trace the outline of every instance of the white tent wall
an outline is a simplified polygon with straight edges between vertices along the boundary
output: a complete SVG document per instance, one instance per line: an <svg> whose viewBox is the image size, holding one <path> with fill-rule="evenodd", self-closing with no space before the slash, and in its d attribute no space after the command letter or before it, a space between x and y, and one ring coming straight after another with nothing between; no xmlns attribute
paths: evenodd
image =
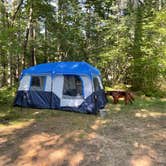
<svg viewBox="0 0 166 166"><path fill-rule="evenodd" d="M101 79L98 75L97 78L99 82L101 90L102 88L103 90L103 87Z"/></svg>
<svg viewBox="0 0 166 166"><path fill-rule="evenodd" d="M27 75L23 76L23 77L20 82L19 86L18 91L28 91L29 90L31 85L30 86L31 82L31 77L34 76L44 76L42 75ZM43 75L46 76L46 79L44 91L50 92L51 90L51 76L49 75Z"/></svg>
<svg viewBox="0 0 166 166"><path fill-rule="evenodd" d="M87 76L81 76L81 78L83 82L84 98L86 98L91 95L93 91L93 87L91 79Z"/></svg>
<svg viewBox="0 0 166 166"><path fill-rule="evenodd" d="M84 100L82 99L63 99L62 97L60 104L61 107L77 107L82 104Z"/></svg>
<svg viewBox="0 0 166 166"><path fill-rule="evenodd" d="M93 76L93 81L91 82L92 88L92 92L95 92L95 88L94 85L95 87L94 82L94 78L97 78L97 80L99 84L100 89L104 90L103 89L103 85L102 84L101 77L99 76Z"/></svg>
<svg viewBox="0 0 166 166"><path fill-rule="evenodd" d="M85 98L92 94L92 84L90 78L87 76L80 76L82 80L83 86L83 90L84 98L78 98L74 97L68 98L63 98L63 94L64 80L64 76L62 75L56 75L53 80L53 86L52 84L53 88L52 89L53 93L57 95L60 99L60 106L63 107L77 107L83 103L84 99Z"/></svg>
<svg viewBox="0 0 166 166"><path fill-rule="evenodd" d="M30 75L27 75L23 76L23 77L20 82L19 86L18 91L28 91L29 89L31 77Z"/></svg>
<svg viewBox="0 0 166 166"><path fill-rule="evenodd" d="M52 92L57 95L60 99L62 99L63 89L64 79L63 75L57 75L53 78L52 87Z"/></svg>
<svg viewBox="0 0 166 166"><path fill-rule="evenodd" d="M46 76L45 90L45 91L50 92L51 92L51 76L49 75Z"/></svg>

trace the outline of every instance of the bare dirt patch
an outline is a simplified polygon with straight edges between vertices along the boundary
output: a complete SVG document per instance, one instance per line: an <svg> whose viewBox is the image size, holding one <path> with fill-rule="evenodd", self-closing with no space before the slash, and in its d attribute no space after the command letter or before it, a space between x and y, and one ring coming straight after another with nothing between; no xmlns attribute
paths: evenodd
<svg viewBox="0 0 166 166"><path fill-rule="evenodd" d="M110 104L107 106L109 109L106 117L102 118L98 116L88 115L57 111L50 111L47 113L48 110L30 110L31 116L26 119L29 109L23 110L24 122L13 124L9 122L9 125L0 125L0 165L44 165L67 166L150 166L157 165L162 166L166 165L166 117L164 109L163 111L164 105L160 108L150 107L141 108L136 106L130 106L124 107L123 104L115 105Z"/></svg>

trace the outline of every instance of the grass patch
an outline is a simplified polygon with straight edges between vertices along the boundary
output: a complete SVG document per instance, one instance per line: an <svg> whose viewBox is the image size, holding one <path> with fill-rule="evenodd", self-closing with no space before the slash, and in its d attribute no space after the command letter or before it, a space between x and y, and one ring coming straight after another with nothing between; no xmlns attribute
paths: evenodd
<svg viewBox="0 0 166 166"><path fill-rule="evenodd" d="M0 123L3 124L8 124L26 121L34 119L38 121L41 121L46 120L50 118L58 118L65 117L71 119L71 122L72 126L76 125L81 128L82 126L80 125L83 125L85 130L86 130L86 122L84 121L92 120L92 121L96 119L96 116L88 115L84 114L72 113L63 111L40 109L21 108L17 107L13 107L12 105L17 87L9 88L5 87L7 88L0 89L0 106L1 104L0 111ZM150 111L166 112L166 99L164 98L147 97L144 95L140 95L142 96L136 96L133 104L126 105L125 106L124 101L120 100L118 105L112 104L112 99L110 96L108 99L108 107L110 111L109 111L108 115L112 113L123 112L132 112L137 111L142 109L146 109Z"/></svg>
<svg viewBox="0 0 166 166"><path fill-rule="evenodd" d="M112 104L112 98L109 97L110 109L112 111L131 111L145 109L154 110L162 112L165 112L166 110L166 100L163 98L164 99L152 97L140 96L136 96L134 101L133 104L131 104L125 105L123 100L121 100L120 99L119 104L115 105L116 104Z"/></svg>
<svg viewBox="0 0 166 166"><path fill-rule="evenodd" d="M67 163L71 163L71 159L75 160L77 158L80 157L82 164L80 165L87 165L87 161L91 166L102 165L114 165L114 163L119 163L121 165L128 166L132 159L138 158L144 156L146 152L149 154L152 150L157 157L153 157L152 165L165 165L165 151L164 147L165 133L164 129L165 125L166 109L166 98L158 98L142 96L136 96L134 104L125 105L123 100L118 103L120 104L113 104L110 97L107 106L107 110L108 112L105 117L96 116L85 114L61 111L45 109L36 109L12 107L10 104L14 98L9 93L10 98L7 102L2 100L0 107L0 135L1 133L0 141L1 145L0 158L0 163L5 163L1 165L22 165L23 162L31 164L33 158L33 165L52 165L50 164L58 165L59 161L64 165L70 165ZM98 160L95 162L94 156L99 156ZM77 157L73 159L73 154ZM60 156L59 159L55 157ZM6 92L6 90L0 92ZM47 156L46 161L45 156Z"/></svg>
<svg viewBox="0 0 166 166"><path fill-rule="evenodd" d="M17 87L18 86L14 86L12 87L4 87L0 89L0 104L3 105L7 104L8 105L12 105L13 101L14 98L16 93Z"/></svg>

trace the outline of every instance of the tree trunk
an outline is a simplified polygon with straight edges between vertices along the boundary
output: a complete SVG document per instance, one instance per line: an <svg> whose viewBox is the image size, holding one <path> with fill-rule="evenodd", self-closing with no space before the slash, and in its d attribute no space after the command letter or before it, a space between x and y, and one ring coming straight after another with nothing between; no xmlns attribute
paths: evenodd
<svg viewBox="0 0 166 166"><path fill-rule="evenodd" d="M11 52L9 52L9 72L10 82L9 80L10 84L10 88L13 84L13 61Z"/></svg>
<svg viewBox="0 0 166 166"><path fill-rule="evenodd" d="M158 6L159 10L159 12L162 8L162 0L159 0L159 6L158 4L159 8Z"/></svg>
<svg viewBox="0 0 166 166"><path fill-rule="evenodd" d="M32 42L30 47L31 57L31 61L30 65L32 66L36 65L36 63L35 50L34 44L35 38L35 29L33 23L32 23L30 27L30 32L31 42Z"/></svg>
<svg viewBox="0 0 166 166"><path fill-rule="evenodd" d="M6 73L7 68L6 70L6 64L4 63L2 64L3 68L2 79L2 86L5 86L7 82Z"/></svg>
<svg viewBox="0 0 166 166"><path fill-rule="evenodd" d="M29 38L30 28L32 21L32 12L33 14L32 6L31 6L29 14L29 18L28 23L26 30L26 33L23 46L23 50L22 65L24 69L26 65L26 59L27 47Z"/></svg>
<svg viewBox="0 0 166 166"><path fill-rule="evenodd" d="M141 89L143 84L143 75L142 70L143 72L143 67L141 63L142 54L141 50L142 36L142 21L143 17L142 15L143 9L142 5L139 5L138 7L137 5L136 12L135 28L134 35L133 52L133 57L134 61L133 68L133 76L132 80L133 84L133 89L136 90Z"/></svg>
<svg viewBox="0 0 166 166"><path fill-rule="evenodd" d="M48 41L47 34L48 36L47 31L47 21L45 21L45 31L44 36L45 44L44 48L45 46L44 51L44 63L45 63L48 61L47 56L48 58L47 53L47 41L48 43L47 39Z"/></svg>

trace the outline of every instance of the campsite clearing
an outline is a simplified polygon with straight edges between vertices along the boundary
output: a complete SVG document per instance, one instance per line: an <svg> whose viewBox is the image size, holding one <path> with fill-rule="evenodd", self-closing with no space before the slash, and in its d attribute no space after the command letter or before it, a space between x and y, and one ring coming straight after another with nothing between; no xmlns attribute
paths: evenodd
<svg viewBox="0 0 166 166"><path fill-rule="evenodd" d="M139 97L134 104L125 106L122 101L121 103L116 105L108 104L107 107L109 110L107 116L103 118L98 116L69 112L50 110L30 109L24 108L21 112L21 108L17 108L1 105L0 112L0 165L40 165L73 166L123 166L150 166L155 165L162 166L166 165L166 99L159 99L143 97Z"/></svg>

